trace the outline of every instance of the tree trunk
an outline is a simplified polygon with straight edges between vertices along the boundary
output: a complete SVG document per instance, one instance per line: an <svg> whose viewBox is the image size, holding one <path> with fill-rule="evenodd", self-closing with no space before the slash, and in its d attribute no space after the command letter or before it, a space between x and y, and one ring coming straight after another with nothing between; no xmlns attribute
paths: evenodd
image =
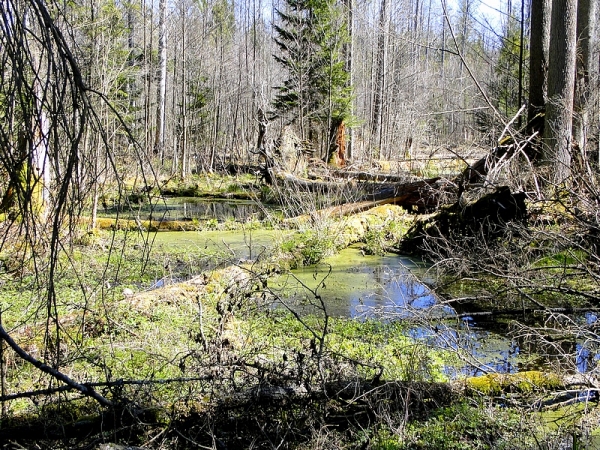
<svg viewBox="0 0 600 450"><path fill-rule="evenodd" d="M547 86L548 56L550 41L550 30L551 0L532 0L531 7L530 58L529 91L528 123L527 130L528 134L532 134L535 132L542 132L543 128L543 119L537 115L544 111L545 101L545 95ZM532 151L529 156L534 157L535 155Z"/></svg>
<svg viewBox="0 0 600 450"><path fill-rule="evenodd" d="M263 108L259 106L258 111L258 115L257 119L258 123L258 134L256 146L256 151L260 152L265 150L265 140L267 129L268 124L268 120L265 113Z"/></svg>
<svg viewBox="0 0 600 450"><path fill-rule="evenodd" d="M595 26L594 22L595 18L596 0L579 0L577 14L577 63L575 88L573 124L573 140L578 145L582 155L583 163L587 161L586 153L587 135L588 111L589 107L588 103L590 95L590 70L592 63L592 46L594 41L595 31Z"/></svg>
<svg viewBox="0 0 600 450"><path fill-rule="evenodd" d="M159 5L159 40L158 44L159 62L159 75L157 97L157 109L156 128L154 153L162 158L164 157L165 129L166 99L167 54L166 39L166 0L160 0Z"/></svg>
<svg viewBox="0 0 600 450"><path fill-rule="evenodd" d="M181 35L182 42L181 46L182 50L181 87L181 94L180 107L181 113L180 122L181 126L180 133L181 160L180 167L180 175L182 179L186 178L189 172L188 163L188 148L187 99L187 63L186 59L187 55L187 32L188 34L186 19L187 12L185 8L182 8L181 12L182 30L182 37Z"/></svg>
<svg viewBox="0 0 600 450"><path fill-rule="evenodd" d="M563 184L571 175L571 163L572 125L576 56L577 0L553 0L552 7L551 36L549 54L548 93L544 130L545 152L544 161L553 165L553 181L557 184Z"/></svg>
<svg viewBox="0 0 600 450"><path fill-rule="evenodd" d="M345 70L349 74L347 86L352 88L353 84L353 61L352 61L354 50L354 0L343 0L346 9L346 13L348 34L348 42L345 46L344 51L344 56L346 65ZM347 135L346 156L349 160L352 156L352 131L349 127ZM349 115L352 116L354 113L354 100L351 100Z"/></svg>
<svg viewBox="0 0 600 450"><path fill-rule="evenodd" d="M344 167L346 162L346 146L345 123L339 119L333 119L331 126L329 140L329 145L327 159L328 163L336 167Z"/></svg>
<svg viewBox="0 0 600 450"><path fill-rule="evenodd" d="M520 108L524 101L523 90L523 81L524 49L525 39L524 41L525 25L525 0L521 0L520 30L519 51L518 79L518 103L517 107ZM517 120L518 128L521 129L522 123L522 116L520 113Z"/></svg>

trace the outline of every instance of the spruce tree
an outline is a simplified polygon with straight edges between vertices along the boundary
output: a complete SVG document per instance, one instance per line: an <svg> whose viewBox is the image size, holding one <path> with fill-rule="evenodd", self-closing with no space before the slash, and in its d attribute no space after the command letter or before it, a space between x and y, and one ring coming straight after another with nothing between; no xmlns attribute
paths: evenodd
<svg viewBox="0 0 600 450"><path fill-rule="evenodd" d="M296 125L303 140L307 139L316 144L324 144L331 134L331 129L338 126L348 119L351 101L351 88L348 84L349 76L343 56L344 46L348 41L347 23L340 5L334 0L286 0L286 11L276 10L281 23L274 26L277 36L275 40L281 52L275 59L286 69L288 76L283 85L276 88L278 92L273 103L276 117L283 117L288 122ZM327 143L324 148L330 151L331 143Z"/></svg>

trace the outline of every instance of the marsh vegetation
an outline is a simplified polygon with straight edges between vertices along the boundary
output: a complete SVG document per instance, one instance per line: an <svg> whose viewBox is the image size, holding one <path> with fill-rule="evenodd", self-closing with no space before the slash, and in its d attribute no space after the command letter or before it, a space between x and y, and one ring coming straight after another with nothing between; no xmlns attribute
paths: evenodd
<svg viewBox="0 0 600 450"><path fill-rule="evenodd" d="M11 0L0 3L0 370L0 446L7 448L188 448L551 449L599 447L599 424L600 185L598 178L598 92L594 1L564 0L532 2L530 36L524 1L519 11L508 1L499 31L474 20L474 2L466 1L454 12L445 4L290 0L268 6L250 1L160 2L70 2Z"/></svg>

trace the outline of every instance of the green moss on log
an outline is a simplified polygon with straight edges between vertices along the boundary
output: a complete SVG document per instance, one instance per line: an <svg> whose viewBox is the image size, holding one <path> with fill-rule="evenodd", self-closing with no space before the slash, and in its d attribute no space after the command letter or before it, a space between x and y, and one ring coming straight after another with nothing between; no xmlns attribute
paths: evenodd
<svg viewBox="0 0 600 450"><path fill-rule="evenodd" d="M562 381L560 377L555 374L538 371L525 371L514 374L502 374L496 373L480 376L467 378L466 383L467 391L473 393L479 393L491 396L498 395L508 392L513 392L528 393L537 391L554 389L562 386Z"/></svg>

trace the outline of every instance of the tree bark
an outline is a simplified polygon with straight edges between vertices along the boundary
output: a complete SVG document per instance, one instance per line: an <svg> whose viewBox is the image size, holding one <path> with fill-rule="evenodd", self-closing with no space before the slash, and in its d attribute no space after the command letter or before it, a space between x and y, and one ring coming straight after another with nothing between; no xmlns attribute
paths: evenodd
<svg viewBox="0 0 600 450"><path fill-rule="evenodd" d="M329 141L329 146L327 158L327 162L332 165L339 168L345 166L346 162L346 128L343 120L335 119L331 125Z"/></svg>
<svg viewBox="0 0 600 450"><path fill-rule="evenodd" d="M535 132L543 132L543 119L539 114L543 112L545 105L545 95L547 87L548 59L550 40L550 30L551 0L532 0L531 7L530 56L529 93L529 102L527 122L527 133L532 134ZM533 157L536 155L533 151L528 156Z"/></svg>
<svg viewBox="0 0 600 450"><path fill-rule="evenodd" d="M544 128L544 157L545 163L553 164L553 180L555 184L562 184L571 176L571 166L572 124L574 91L576 60L577 0L553 0L552 6L551 37L549 53L548 96Z"/></svg>
<svg viewBox="0 0 600 450"><path fill-rule="evenodd" d="M596 0L579 0L577 14L577 63L575 88L573 124L573 140L578 145L582 155L583 161L587 161L586 151L587 139L587 131L590 90L590 71L592 64L592 46L594 41L595 33Z"/></svg>

